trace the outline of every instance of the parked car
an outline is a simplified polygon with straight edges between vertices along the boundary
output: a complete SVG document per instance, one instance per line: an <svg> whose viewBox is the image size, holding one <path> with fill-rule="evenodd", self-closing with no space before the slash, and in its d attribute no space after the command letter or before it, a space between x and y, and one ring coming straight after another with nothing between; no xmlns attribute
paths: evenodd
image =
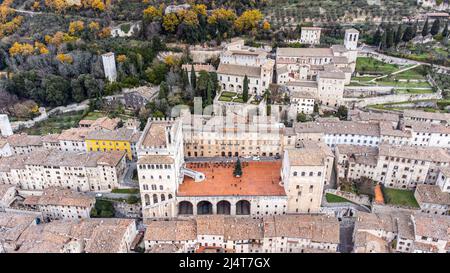
<svg viewBox="0 0 450 273"><path fill-rule="evenodd" d="M252 160L257 161L261 160L260 159L260 157L258 156L254 156L253 155Z"/></svg>
<svg viewBox="0 0 450 273"><path fill-rule="evenodd" d="M94 196L98 197L102 197L104 195L100 193L98 193Z"/></svg>
<svg viewBox="0 0 450 273"><path fill-rule="evenodd" d="M278 160L279 159L281 159L281 156L279 155L275 155L275 157L274 158Z"/></svg>

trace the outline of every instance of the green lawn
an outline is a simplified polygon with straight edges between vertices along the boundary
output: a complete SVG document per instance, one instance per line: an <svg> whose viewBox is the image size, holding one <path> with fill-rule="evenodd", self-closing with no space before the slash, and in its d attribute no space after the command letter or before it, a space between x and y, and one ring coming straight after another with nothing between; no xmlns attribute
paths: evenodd
<svg viewBox="0 0 450 273"><path fill-rule="evenodd" d="M102 199L96 199L96 203L94 208L91 211L91 217L96 218L110 218L114 216L115 210L111 201Z"/></svg>
<svg viewBox="0 0 450 273"><path fill-rule="evenodd" d="M326 201L329 203L337 203L350 202L350 201L346 199L336 195L328 193L326 193Z"/></svg>
<svg viewBox="0 0 450 273"><path fill-rule="evenodd" d="M230 98L235 96L238 94L234 92L224 91L221 93L221 97L230 97Z"/></svg>
<svg viewBox="0 0 450 273"><path fill-rule="evenodd" d="M365 73L366 73L389 74L395 71L399 68L397 65L385 63L370 57L358 57L357 59L356 68L356 72L364 74Z"/></svg>
<svg viewBox="0 0 450 273"><path fill-rule="evenodd" d="M61 115L53 116L44 121L38 123L34 126L30 128L25 128L20 131L31 135L43 135L59 133L63 130L78 126L79 121L82 119L83 114L81 111L76 113L62 114Z"/></svg>
<svg viewBox="0 0 450 273"><path fill-rule="evenodd" d="M92 111L94 112L89 112L85 117L84 115L83 119L90 120L95 120L99 118L105 117L106 115L106 113L98 111Z"/></svg>
<svg viewBox="0 0 450 273"><path fill-rule="evenodd" d="M419 66L412 69L402 72L393 76L398 79L425 79L424 73L425 74L424 68L423 66Z"/></svg>
<svg viewBox="0 0 450 273"><path fill-rule="evenodd" d="M365 76L361 76L363 77L354 77L350 80L360 81L361 82L369 81L375 78L376 77Z"/></svg>
<svg viewBox="0 0 450 273"><path fill-rule="evenodd" d="M409 190L403 190L388 188L384 188L383 190L384 198L387 204L402 206L415 207L419 207L419 206L414 196L414 192Z"/></svg>
<svg viewBox="0 0 450 273"><path fill-rule="evenodd" d="M219 101L231 102L232 100L232 98L230 97L225 96L221 96L220 98L219 96Z"/></svg>
<svg viewBox="0 0 450 273"><path fill-rule="evenodd" d="M393 79L388 77L380 80L376 81L377 85L384 86L404 87L407 88L431 88L430 84L427 82L406 82L396 81Z"/></svg>
<svg viewBox="0 0 450 273"><path fill-rule="evenodd" d="M395 89L395 92L398 94L408 94L406 93L415 94L421 94L432 93L434 92L431 88L429 89Z"/></svg>
<svg viewBox="0 0 450 273"><path fill-rule="evenodd" d="M110 192L114 193L129 194L134 194L139 193L139 189L132 188L130 189L114 189Z"/></svg>

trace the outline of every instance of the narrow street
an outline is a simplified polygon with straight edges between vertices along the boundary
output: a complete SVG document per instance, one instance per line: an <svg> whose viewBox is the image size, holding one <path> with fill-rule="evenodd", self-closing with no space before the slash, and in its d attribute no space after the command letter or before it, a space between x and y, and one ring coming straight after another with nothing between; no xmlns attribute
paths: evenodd
<svg viewBox="0 0 450 273"><path fill-rule="evenodd" d="M338 251L342 253L349 253L352 251L353 247L353 232L354 228L355 218L351 217L344 217L340 222L340 243L338 247Z"/></svg>

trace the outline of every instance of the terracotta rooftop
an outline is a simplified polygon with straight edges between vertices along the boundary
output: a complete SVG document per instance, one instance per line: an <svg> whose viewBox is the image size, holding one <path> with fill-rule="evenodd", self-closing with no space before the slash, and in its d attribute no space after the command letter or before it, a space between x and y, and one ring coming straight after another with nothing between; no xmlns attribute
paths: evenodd
<svg viewBox="0 0 450 273"><path fill-rule="evenodd" d="M331 48L277 48L277 57L333 57L333 52Z"/></svg>
<svg viewBox="0 0 450 273"><path fill-rule="evenodd" d="M15 185L5 184L0 184L0 200L4 197L7 192L8 191L12 188L15 188Z"/></svg>
<svg viewBox="0 0 450 273"><path fill-rule="evenodd" d="M86 127L90 127L96 129L100 129L113 130L117 128L121 118L117 118L111 119L107 117L102 117L95 120L81 120L79 123L80 126Z"/></svg>
<svg viewBox="0 0 450 273"><path fill-rule="evenodd" d="M167 127L173 124L173 122L171 121L155 121L149 120L148 123L150 123L147 131L144 131L143 135L142 146L147 147L164 147L167 145L166 140L166 127Z"/></svg>
<svg viewBox="0 0 450 273"><path fill-rule="evenodd" d="M417 213L419 214L414 215L415 233L416 236L423 236L443 240L448 241L450 237L450 217L442 215L434 215L421 213Z"/></svg>
<svg viewBox="0 0 450 273"><path fill-rule="evenodd" d="M59 135L58 139L64 141L84 141L89 132L93 130L92 129L91 127L87 128L73 128L62 131L63 132Z"/></svg>
<svg viewBox="0 0 450 273"><path fill-rule="evenodd" d="M111 130L101 129L89 132L86 137L86 140L103 140L122 141L129 141L131 142L134 138L135 140L135 135L137 134L134 130L125 128L121 128L116 130Z"/></svg>
<svg viewBox="0 0 450 273"><path fill-rule="evenodd" d="M22 147L27 146L42 146L42 143L41 136L22 134L13 134L7 138L8 143L12 146L18 146Z"/></svg>
<svg viewBox="0 0 450 273"><path fill-rule="evenodd" d="M430 147L408 146L403 146L401 147L384 144L379 146L379 156L388 156L393 157L404 158L414 160L420 160L434 162L450 162L450 156L445 149L437 147Z"/></svg>
<svg viewBox="0 0 450 273"><path fill-rule="evenodd" d="M218 74L233 75L242 76L246 75L249 77L257 77L259 78L261 74L261 68L259 67L254 67L242 65L227 64L221 63L220 64L217 71Z"/></svg>
<svg viewBox="0 0 450 273"><path fill-rule="evenodd" d="M187 220L185 221L151 221L148 225L145 233L144 240L149 241L178 241L195 240L197 236L196 229L196 225L195 221L191 220Z"/></svg>
<svg viewBox="0 0 450 273"><path fill-rule="evenodd" d="M67 189L52 187L44 190L42 195L38 197L36 196L32 196L28 197L24 200L24 204L35 205L42 205L65 206L88 207L92 206L95 202L95 197L90 196Z"/></svg>
<svg viewBox="0 0 450 273"><path fill-rule="evenodd" d="M437 204L450 206L450 194L445 192L442 192L439 186L437 185L418 184L416 188L415 195L416 198L419 203Z"/></svg>
<svg viewBox="0 0 450 273"><path fill-rule="evenodd" d="M227 164L223 163L189 163L186 167L190 169L204 173L206 177L202 182L195 182L191 177L185 177L183 182L179 187L178 192L178 196L215 196L238 195L286 196L283 186L279 185L280 179L281 161L269 162L242 162L242 167L243 175L239 178L233 177L233 173L235 162Z"/></svg>

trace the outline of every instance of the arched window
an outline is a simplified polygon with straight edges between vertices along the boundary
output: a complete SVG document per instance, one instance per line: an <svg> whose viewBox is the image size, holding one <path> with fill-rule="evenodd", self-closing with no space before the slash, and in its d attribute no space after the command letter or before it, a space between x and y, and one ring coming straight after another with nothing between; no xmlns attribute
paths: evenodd
<svg viewBox="0 0 450 273"><path fill-rule="evenodd" d="M152 190L156 190L157 188L155 184L152 185Z"/></svg>
<svg viewBox="0 0 450 273"><path fill-rule="evenodd" d="M161 202L165 201L165 195L163 194L161 194Z"/></svg>
<svg viewBox="0 0 450 273"><path fill-rule="evenodd" d="M197 204L197 214L200 215L209 214L213 214L212 208L212 204L208 201L202 201Z"/></svg>
<svg viewBox="0 0 450 273"><path fill-rule="evenodd" d="M178 214L183 215L183 214L186 215L186 214L191 215L193 214L193 207L192 203L191 203L187 201L183 201L178 204Z"/></svg>
<svg viewBox="0 0 450 273"><path fill-rule="evenodd" d="M155 193L153 196L153 202L154 204L158 203L158 197Z"/></svg>
<svg viewBox="0 0 450 273"><path fill-rule="evenodd" d="M297 172L295 171L293 174L293 176L297 176Z"/></svg>
<svg viewBox="0 0 450 273"><path fill-rule="evenodd" d="M150 199L148 194L145 194L144 199L145 197L145 205L150 205Z"/></svg>
<svg viewBox="0 0 450 273"><path fill-rule="evenodd" d="M217 214L228 215L230 215L231 209L231 205L228 201L224 200L223 200L217 203Z"/></svg>
<svg viewBox="0 0 450 273"><path fill-rule="evenodd" d="M250 213L250 202L246 200L242 200L236 203L236 215L249 215Z"/></svg>
<svg viewBox="0 0 450 273"><path fill-rule="evenodd" d="M318 176L321 176L323 174L320 172L318 172Z"/></svg>
<svg viewBox="0 0 450 273"><path fill-rule="evenodd" d="M163 186L161 184L159 187L160 190L163 190Z"/></svg>
<svg viewBox="0 0 450 273"><path fill-rule="evenodd" d="M168 197L168 199L172 199L172 194L169 194Z"/></svg>

